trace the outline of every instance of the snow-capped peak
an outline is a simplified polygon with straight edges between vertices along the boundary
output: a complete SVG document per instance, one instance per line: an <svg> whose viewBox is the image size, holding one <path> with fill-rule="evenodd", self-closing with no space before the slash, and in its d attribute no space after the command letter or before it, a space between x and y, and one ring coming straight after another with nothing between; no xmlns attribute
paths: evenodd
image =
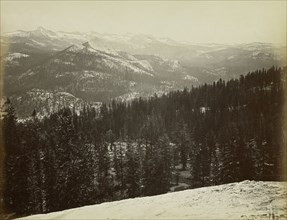
<svg viewBox="0 0 287 220"><path fill-rule="evenodd" d="M42 36L51 38L55 38L58 37L57 33L50 30L45 29L45 28L41 26L39 27L35 30L30 33L34 36L38 36L40 37Z"/></svg>
<svg viewBox="0 0 287 220"><path fill-rule="evenodd" d="M36 31L43 32L47 32L48 30L41 26L40 26L36 28Z"/></svg>

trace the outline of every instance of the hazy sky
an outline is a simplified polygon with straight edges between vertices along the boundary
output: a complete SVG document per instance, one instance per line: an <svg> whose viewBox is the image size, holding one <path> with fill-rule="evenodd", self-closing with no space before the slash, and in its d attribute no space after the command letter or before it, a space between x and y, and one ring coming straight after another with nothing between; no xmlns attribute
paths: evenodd
<svg viewBox="0 0 287 220"><path fill-rule="evenodd" d="M115 33L126 33L126 32L151 34L155 36L169 37L178 40L193 42L212 43L210 42L221 43L262 42L282 43L286 45L286 1L185 1L79 1L5 1L1 0L1 32L3 33L18 30L31 30L41 26L52 30L75 31L91 31Z"/></svg>

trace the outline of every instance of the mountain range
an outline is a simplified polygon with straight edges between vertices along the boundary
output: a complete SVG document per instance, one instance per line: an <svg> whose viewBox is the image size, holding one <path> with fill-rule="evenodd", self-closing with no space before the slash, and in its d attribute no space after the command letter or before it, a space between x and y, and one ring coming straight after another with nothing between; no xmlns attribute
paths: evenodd
<svg viewBox="0 0 287 220"><path fill-rule="evenodd" d="M4 52L1 56L1 63L4 67L4 95L10 98L15 106L19 117L24 118L29 117L34 109L38 112L39 116L43 116L55 111L64 106L68 106L78 111L86 104L97 106L102 102L108 102L113 99L124 101L128 101L136 97L147 97L156 94L160 95L170 91L212 82L221 78L225 80L236 77L259 68L268 68L273 65L280 66L286 66L286 46L255 42L255 43L229 45L217 44L194 44L186 42L180 42L167 38L157 38L149 35L129 33L122 35L92 32L86 33L53 31L40 27L35 30L29 31L18 31L1 35L1 47Z"/></svg>

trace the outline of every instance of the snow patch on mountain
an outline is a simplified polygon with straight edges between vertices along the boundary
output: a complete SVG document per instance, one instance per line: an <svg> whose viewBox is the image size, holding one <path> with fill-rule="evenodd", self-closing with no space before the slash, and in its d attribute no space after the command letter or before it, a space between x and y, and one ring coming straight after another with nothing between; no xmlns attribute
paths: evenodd
<svg viewBox="0 0 287 220"><path fill-rule="evenodd" d="M115 99L117 100L120 100L124 102L128 102L140 97L140 93L138 92L132 92L125 94L121 96L119 96Z"/></svg>
<svg viewBox="0 0 287 220"><path fill-rule="evenodd" d="M80 75L80 79L95 78L102 79L106 79L109 75L110 74L95 71L89 70L90 71L85 70L82 74L78 74Z"/></svg>
<svg viewBox="0 0 287 220"><path fill-rule="evenodd" d="M29 57L29 55L23 53L19 53L15 52L16 53L9 53L7 57L6 56L4 60L7 62L7 61L10 62L14 60L14 59L18 59L24 57Z"/></svg>
<svg viewBox="0 0 287 220"><path fill-rule="evenodd" d="M217 68L207 68L203 69L203 71L204 73L216 76L225 76L227 73L227 68L225 67L221 67Z"/></svg>
<svg viewBox="0 0 287 220"><path fill-rule="evenodd" d="M50 30L48 30L42 27L38 27L38 28L30 33L31 36L41 37L52 38L58 38L58 34L57 33Z"/></svg>
<svg viewBox="0 0 287 220"><path fill-rule="evenodd" d="M169 63L170 67L172 71L176 71L179 67L180 69L180 62L177 60L170 60Z"/></svg>
<svg viewBox="0 0 287 220"><path fill-rule="evenodd" d="M133 62L129 62L125 60L120 58L121 57L115 57L104 54L101 55L106 59L103 59L104 62L108 67L113 68L121 69L124 68L128 69L134 72L134 73L141 74L145 74L151 76L153 76L153 74L146 71L140 68L133 64L134 60Z"/></svg>
<svg viewBox="0 0 287 220"><path fill-rule="evenodd" d="M233 60L235 57L235 55L232 55L228 57L227 60Z"/></svg>
<svg viewBox="0 0 287 220"><path fill-rule="evenodd" d="M46 44L32 39L31 41L35 44L40 46L45 47L46 45ZM32 45L33 45L33 44L32 43Z"/></svg>
<svg viewBox="0 0 287 220"><path fill-rule="evenodd" d="M63 61L59 59L54 59L53 62L56 63L67 65L71 66L75 66L75 64L71 62Z"/></svg>
<svg viewBox="0 0 287 220"><path fill-rule="evenodd" d="M147 70L148 71L152 72L154 71L152 66L151 65L147 60L134 60L136 61L131 61L132 64L138 65L143 68Z"/></svg>
<svg viewBox="0 0 287 220"><path fill-rule="evenodd" d="M198 82L198 78L194 77L195 76L186 75L184 78L184 80L188 80L194 82Z"/></svg>

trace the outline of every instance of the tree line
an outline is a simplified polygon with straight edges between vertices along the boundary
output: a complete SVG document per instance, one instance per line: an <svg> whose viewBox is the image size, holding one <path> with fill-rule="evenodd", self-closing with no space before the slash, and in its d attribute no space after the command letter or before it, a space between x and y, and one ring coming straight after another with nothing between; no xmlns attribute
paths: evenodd
<svg viewBox="0 0 287 220"><path fill-rule="evenodd" d="M284 120L286 113L286 106L284 100L286 77L286 69L274 67L267 70L262 69L226 82L221 79L214 83L168 93L159 97L139 98L127 103L113 101L103 104L99 110L86 105L78 115L74 109L65 108L43 119L37 118L37 112L33 111L31 117L24 121L18 121L12 104L8 99L4 105L6 113L1 120L1 125L5 155L4 168L4 191L3 195L6 212L24 215L49 212L127 198L155 195L168 192L175 181L176 167L190 171L190 188L215 185L245 180L287 180L281 174L284 166L282 155L284 155L286 143Z"/></svg>

